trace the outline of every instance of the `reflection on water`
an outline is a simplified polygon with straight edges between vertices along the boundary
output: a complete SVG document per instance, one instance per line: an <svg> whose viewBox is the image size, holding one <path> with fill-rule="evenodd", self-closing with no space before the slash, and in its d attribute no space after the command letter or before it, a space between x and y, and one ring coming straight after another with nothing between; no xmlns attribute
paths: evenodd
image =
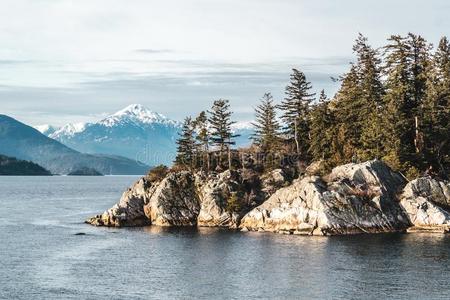
<svg viewBox="0 0 450 300"><path fill-rule="evenodd" d="M0 177L0 204L2 208L0 216L0 265L1 299L199 299L249 299L286 299L311 298L330 299L391 298L400 299L421 298L448 299L450 295L448 284L450 245L450 237L442 234L389 234L325 237L310 237L267 233L230 231L216 228L175 228L151 226L142 228L97 228L83 224L84 218L102 211L115 203L124 189L137 178L131 177L73 177L17 178Z"/></svg>

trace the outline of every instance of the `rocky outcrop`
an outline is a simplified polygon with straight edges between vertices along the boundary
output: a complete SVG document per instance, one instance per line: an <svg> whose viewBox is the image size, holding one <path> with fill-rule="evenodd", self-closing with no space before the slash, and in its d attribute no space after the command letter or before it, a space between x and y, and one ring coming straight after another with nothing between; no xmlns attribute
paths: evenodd
<svg viewBox="0 0 450 300"><path fill-rule="evenodd" d="M251 209L262 203L266 198L267 194L263 189L263 185L258 175L251 170L229 171L229 170L205 179L197 175L197 187L201 204L201 208L198 218L198 225L206 227L220 227L237 228L242 217Z"/></svg>
<svg viewBox="0 0 450 300"><path fill-rule="evenodd" d="M194 183L194 177L190 172L184 171L183 172L171 173L166 176L157 186L151 196L148 203L144 205L144 211L146 216L153 225L166 226L193 226L197 224L197 218L200 208L200 201L197 195Z"/></svg>
<svg viewBox="0 0 450 300"><path fill-rule="evenodd" d="M186 171L169 173L163 179L156 182L151 182L148 177L142 178L124 193L118 204L109 209L102 214L89 219L85 222L99 226L138 226L147 225L172 226L200 226L237 228L240 220L249 210L262 203L265 198L266 193L262 191L258 176L252 171L227 171L210 176L200 173L194 175Z"/></svg>
<svg viewBox="0 0 450 300"><path fill-rule="evenodd" d="M289 183L286 173L281 169L276 169L264 174L261 178L262 190L265 194L267 198L274 193L279 189L285 186Z"/></svg>
<svg viewBox="0 0 450 300"><path fill-rule="evenodd" d="M200 202L195 191L194 180L193 176L188 172L179 172L167 175L163 180L156 182L150 182L147 177L142 178L123 194L119 202L102 214L88 219L86 222L93 225L115 227L152 225L169 226L195 226L200 208Z"/></svg>
<svg viewBox="0 0 450 300"><path fill-rule="evenodd" d="M198 225L206 227L236 227L240 219L239 213L227 210L227 203L233 193L237 193L239 189L239 183L237 180L237 172L226 171L208 179L203 176L197 176L196 180L201 204L200 212L198 216Z"/></svg>
<svg viewBox="0 0 450 300"><path fill-rule="evenodd" d="M398 190L404 186L405 180L398 174L389 169L385 164L379 161L371 161L360 164L349 164L335 168L328 177L327 182L316 176L309 176L295 180L291 186L279 190L260 206L249 212L242 220L240 227L245 230L284 232L297 234L322 235L387 232L403 231L410 225L408 218L399 204L395 196Z"/></svg>
<svg viewBox="0 0 450 300"><path fill-rule="evenodd" d="M85 222L99 226L141 226L148 225L171 226L197 226L239 228L244 231L250 230L313 235L327 235L407 231L450 232L450 183L436 180L429 177L419 178L408 183L400 173L394 172L383 162L375 160L358 164L348 164L334 168L331 173L323 177L309 174L291 182L283 170L276 169L261 176L250 168L207 175L201 172L194 174L187 171L170 172L154 178L146 176L138 181L123 194L119 202L102 214L89 219Z"/></svg>
<svg viewBox="0 0 450 300"><path fill-rule="evenodd" d="M433 179L429 177L424 177L413 180L406 185L401 196L401 204L408 215L410 221L414 226L408 229L409 232L448 232L450 229L450 183Z"/></svg>
<svg viewBox="0 0 450 300"><path fill-rule="evenodd" d="M98 226L118 227L129 226L139 226L150 225L150 220L145 216L144 207L148 202L156 187L156 185L151 183L144 177L135 183L132 187L125 191L117 204L100 215L97 215L87 220L86 223Z"/></svg>

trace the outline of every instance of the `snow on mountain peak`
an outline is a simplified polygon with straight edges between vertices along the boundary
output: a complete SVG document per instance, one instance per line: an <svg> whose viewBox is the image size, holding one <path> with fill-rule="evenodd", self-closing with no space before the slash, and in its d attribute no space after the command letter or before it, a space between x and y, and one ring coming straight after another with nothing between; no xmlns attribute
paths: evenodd
<svg viewBox="0 0 450 300"><path fill-rule="evenodd" d="M129 122L142 123L147 124L151 124L155 123L160 124L176 125L176 122L169 119L165 116L156 112L154 112L139 104L132 104L104 119L99 122L103 125L110 127L120 123Z"/></svg>
<svg viewBox="0 0 450 300"><path fill-rule="evenodd" d="M47 136L55 132L55 131L59 129L53 126L48 124L43 124L45 125L39 125L33 126L34 128L43 134Z"/></svg>
<svg viewBox="0 0 450 300"><path fill-rule="evenodd" d="M231 125L231 129L235 131L238 130L253 130L254 128L253 121L239 121Z"/></svg>
<svg viewBox="0 0 450 300"><path fill-rule="evenodd" d="M64 125L64 126L50 134L49 137L53 138L57 138L62 135L63 136L72 136L76 134L77 133L84 131L85 129L89 124L90 123L84 123L81 122L77 123L72 123Z"/></svg>

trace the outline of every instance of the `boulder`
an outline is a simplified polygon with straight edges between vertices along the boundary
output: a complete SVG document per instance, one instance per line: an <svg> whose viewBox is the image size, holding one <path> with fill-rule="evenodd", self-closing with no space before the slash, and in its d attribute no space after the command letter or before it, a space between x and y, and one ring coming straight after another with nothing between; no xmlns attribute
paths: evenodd
<svg viewBox="0 0 450 300"><path fill-rule="evenodd" d="M245 215L241 222L240 227L247 230L314 235L325 235L388 232L403 231L410 225L408 218L396 199L396 193L405 185L405 180L401 175L394 172L382 162L376 160L358 164L349 164L335 168L327 178L328 183L316 176L308 176L295 180L292 185L281 189L276 192L265 202Z"/></svg>
<svg viewBox="0 0 450 300"><path fill-rule="evenodd" d="M194 177L189 171L181 171L183 172L170 173L160 182L143 208L145 215L153 225L166 226L195 226L197 223L197 219L200 209L200 201L196 192L194 181Z"/></svg>
<svg viewBox="0 0 450 300"><path fill-rule="evenodd" d="M144 206L149 200L152 194L157 186L148 181L146 177L143 177L134 184L133 186L123 193L118 203L100 215L95 216L86 220L86 223L98 226L118 227L127 226L140 226L149 225L150 221L146 216L144 212Z"/></svg>
<svg viewBox="0 0 450 300"><path fill-rule="evenodd" d="M310 165L308 165L305 171L306 174L312 176L318 176L323 175L322 172L324 172L326 169L326 165L324 160L313 161Z"/></svg>
<svg viewBox="0 0 450 300"><path fill-rule="evenodd" d="M450 183L426 177L420 178L407 183L405 179L400 173L394 172L383 162L376 160L369 162L339 166L335 168L325 177L310 175L294 180L289 186L286 173L278 169L261 176L252 169L245 169L209 175L202 173L193 174L187 171L171 172L161 179L153 180L149 177L143 177L124 193L119 202L102 214L90 218L86 222L93 225L114 227L154 225L167 226L198 226L239 228L243 231L268 231L289 234L328 235L407 231L448 232L450 227Z"/></svg>
<svg viewBox="0 0 450 300"><path fill-rule="evenodd" d="M407 213L410 221L414 226L407 230L410 232L423 232L427 231L434 232L448 232L450 227L450 182L439 181L430 177L422 177L409 182L404 189L401 198L401 205Z"/></svg>
<svg viewBox="0 0 450 300"><path fill-rule="evenodd" d="M267 198L280 188L285 186L288 183L286 174L285 173L282 169L274 169L261 177L262 185L262 191L266 194Z"/></svg>
<svg viewBox="0 0 450 300"><path fill-rule="evenodd" d="M98 226L120 227L133 226L157 225L164 226L195 226L200 207L200 203L196 193L193 176L187 171L169 174L161 181L151 182L147 177L143 177L124 193L118 203L100 215L95 216L86 220L86 223Z"/></svg>
<svg viewBox="0 0 450 300"><path fill-rule="evenodd" d="M335 167L332 171L326 178L327 181L332 181L349 180L356 186L369 188L380 193L387 193L391 196L397 193L400 189L404 187L407 181L401 174L392 170L383 162L379 160L373 160L358 164L352 163Z"/></svg>
<svg viewBox="0 0 450 300"><path fill-rule="evenodd" d="M206 227L220 227L237 228L242 217L246 213L252 208L260 204L265 199L265 195L261 190L261 184L259 178L256 174L249 170L231 171L228 170L219 174L207 178L200 176L196 176L196 183L201 205L200 212L198 218L198 225ZM234 199L239 202L238 209L229 202Z"/></svg>
<svg viewBox="0 0 450 300"><path fill-rule="evenodd" d="M217 175L207 178L199 176L196 177L197 188L199 195L201 206L198 218L198 226L207 227L236 227L239 220L239 214L227 211L227 203L233 192L238 190L239 183L237 181L236 172L226 171Z"/></svg>

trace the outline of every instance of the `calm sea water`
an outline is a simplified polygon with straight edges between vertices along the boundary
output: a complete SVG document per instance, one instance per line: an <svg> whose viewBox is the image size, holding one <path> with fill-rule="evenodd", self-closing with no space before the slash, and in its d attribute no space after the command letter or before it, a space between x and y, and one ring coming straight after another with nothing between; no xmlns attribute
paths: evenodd
<svg viewBox="0 0 450 300"><path fill-rule="evenodd" d="M95 228L82 223L85 218L102 211L116 202L124 189L134 181L137 177L0 177L0 298L5 299L247 299L309 299L313 298L330 299L416 299L421 298L450 299L450 237L445 235L404 234L368 235L345 237L305 237L255 233L244 233L213 229L166 229L155 227L128 229Z"/></svg>

